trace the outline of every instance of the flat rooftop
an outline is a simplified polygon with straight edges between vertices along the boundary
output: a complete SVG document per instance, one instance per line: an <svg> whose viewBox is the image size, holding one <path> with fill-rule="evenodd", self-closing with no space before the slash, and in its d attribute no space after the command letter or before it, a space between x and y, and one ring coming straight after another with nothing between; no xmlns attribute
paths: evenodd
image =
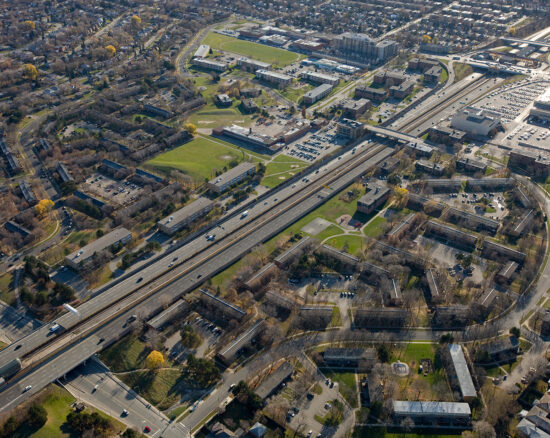
<svg viewBox="0 0 550 438"><path fill-rule="evenodd" d="M185 206L159 221L158 224L168 226L172 223L178 223L183 221L213 204L213 202L207 198L201 197Z"/></svg>
<svg viewBox="0 0 550 438"><path fill-rule="evenodd" d="M112 245L117 243L127 237L131 237L131 232L124 227L120 227L108 233L85 246L75 251L67 256L68 259L75 263L85 260L97 253L98 253L108 248Z"/></svg>

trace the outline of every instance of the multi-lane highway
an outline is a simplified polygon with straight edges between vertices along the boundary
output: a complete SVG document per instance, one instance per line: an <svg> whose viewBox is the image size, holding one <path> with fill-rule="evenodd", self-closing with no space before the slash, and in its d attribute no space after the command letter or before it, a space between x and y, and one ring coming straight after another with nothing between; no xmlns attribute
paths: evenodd
<svg viewBox="0 0 550 438"><path fill-rule="evenodd" d="M26 368L7 385L0 394L0 409L6 410L73 368L83 360L101 349L110 342L117 339L128 327L126 320L133 313L147 317L158 311L161 301L160 294L172 300L199 286L203 281L236 261L256 245L268 239L322 203L330 196L338 192L375 164L392 154L393 150L382 145L365 142L339 159L335 159L296 183L270 195L249 208L247 217L235 216L220 224L215 232L219 241L212 244L202 236L163 259L117 285L79 307L83 320L95 312L95 316L81 323L77 315L67 314L57 320L63 327L77 327L68 331L50 344L46 341L52 336L47 326L9 347L0 354L2 363L20 355L22 351L35 351L23 360ZM176 257L188 260L171 270L167 265ZM134 288L139 284L144 284L151 280L147 285L130 294L124 288ZM30 391L22 392L27 385L33 386ZM35 347L25 346L31 339ZM123 300L114 298L127 295ZM40 350L35 348L45 344ZM196 254L190 259L190 253ZM332 190L326 188L329 184Z"/></svg>

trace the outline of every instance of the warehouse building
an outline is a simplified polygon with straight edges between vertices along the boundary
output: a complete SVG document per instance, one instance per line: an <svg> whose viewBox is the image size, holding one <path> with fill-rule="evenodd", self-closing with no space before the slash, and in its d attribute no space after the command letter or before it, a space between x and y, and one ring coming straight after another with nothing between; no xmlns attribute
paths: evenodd
<svg viewBox="0 0 550 438"><path fill-rule="evenodd" d="M168 235L172 235L176 233L186 226L190 224L200 217L205 215L212 210L214 203L206 197L201 197L189 204L174 212L168 216L157 222L158 227L160 231Z"/></svg>
<svg viewBox="0 0 550 438"><path fill-rule="evenodd" d="M123 245L130 241L132 237L132 233L123 227L120 227L108 233L92 242L77 250L65 257L65 264L78 271L81 267L85 267L92 263L95 255L103 252L114 246Z"/></svg>
<svg viewBox="0 0 550 438"><path fill-rule="evenodd" d="M223 192L232 186L237 184L255 173L256 169L256 165L253 163L247 162L243 162L221 175L209 181L208 186L209 188L217 193L221 193Z"/></svg>

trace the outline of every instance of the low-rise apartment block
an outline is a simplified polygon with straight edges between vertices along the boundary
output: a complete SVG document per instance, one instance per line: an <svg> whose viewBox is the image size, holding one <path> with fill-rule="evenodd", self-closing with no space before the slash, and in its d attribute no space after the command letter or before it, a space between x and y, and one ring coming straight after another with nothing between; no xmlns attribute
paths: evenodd
<svg viewBox="0 0 550 438"><path fill-rule="evenodd" d="M256 167L254 163L247 162L243 162L219 176L209 181L208 186L209 188L217 193L221 193L223 192L232 186L237 184L255 173Z"/></svg>
<svg viewBox="0 0 550 438"><path fill-rule="evenodd" d="M205 215L212 210L214 203L206 197L201 197L169 215L161 220L157 223L160 231L168 235L172 235L179 231L186 226L190 224L200 217Z"/></svg>

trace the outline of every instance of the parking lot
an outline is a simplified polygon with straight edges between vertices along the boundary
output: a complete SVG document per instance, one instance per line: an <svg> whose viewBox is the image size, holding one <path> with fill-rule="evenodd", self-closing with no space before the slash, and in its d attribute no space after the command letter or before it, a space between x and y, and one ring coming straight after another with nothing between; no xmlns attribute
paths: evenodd
<svg viewBox="0 0 550 438"><path fill-rule="evenodd" d="M481 109L486 109L498 114L504 124L510 125L514 121L519 122L518 117L523 115L528 108L540 94L542 94L549 85L547 81L535 80L527 78L516 83L504 86L492 92L479 101L475 106ZM508 133L505 139L510 140L515 136Z"/></svg>
<svg viewBox="0 0 550 438"><path fill-rule="evenodd" d="M497 220L502 220L508 213L502 193L488 192L486 193L466 193L452 194L430 195L433 199L459 209L465 211ZM487 210L484 209L485 200L490 201L486 206Z"/></svg>
<svg viewBox="0 0 550 438"><path fill-rule="evenodd" d="M119 205L128 205L135 201L140 195L142 191L141 187L128 181L118 181L103 175L101 175L96 173L86 179L86 180L82 185L83 191L89 194Z"/></svg>
<svg viewBox="0 0 550 438"><path fill-rule="evenodd" d="M214 346L217 343L224 331L208 320L193 313L185 321L183 325L190 325L194 332L198 334L202 337L203 341L196 349L191 349L186 347L180 342L181 338L179 330L167 339L164 345L165 349L172 359L181 362L185 361L188 355L192 353L197 357L204 357Z"/></svg>
<svg viewBox="0 0 550 438"><path fill-rule="evenodd" d="M337 135L336 132L336 128L334 125L330 125L317 132L310 133L287 146L285 153L291 156L299 158L309 162L312 162L328 154L330 154L347 142L347 139Z"/></svg>

